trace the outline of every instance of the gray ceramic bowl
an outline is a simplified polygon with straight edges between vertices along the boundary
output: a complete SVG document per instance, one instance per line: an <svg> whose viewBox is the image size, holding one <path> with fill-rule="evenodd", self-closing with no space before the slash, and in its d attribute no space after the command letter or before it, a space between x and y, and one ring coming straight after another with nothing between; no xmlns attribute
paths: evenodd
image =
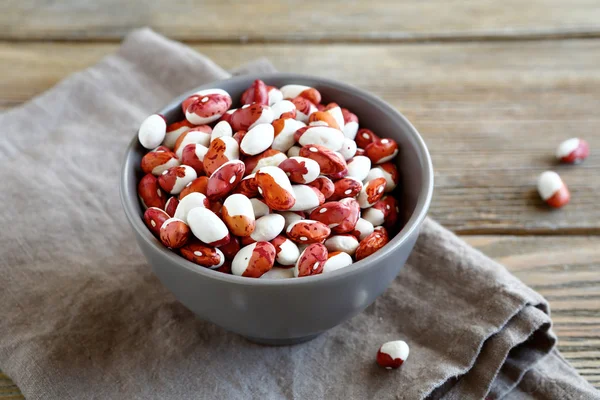
<svg viewBox="0 0 600 400"><path fill-rule="evenodd" d="M260 74L252 76L243 76L204 85L176 99L159 112L171 122L183 119L179 103L190 94L198 90L215 87L225 89L236 102L244 90L256 79L261 79L269 85L280 86L291 83L301 84L317 88L322 95L325 103L333 101L357 114L361 126L369 128L381 136L390 137L398 142L400 151L397 161L401 177L400 201L404 227L386 246L373 255L350 266L329 274L282 280L244 278L226 274L197 266L165 248L147 229L142 219L143 212L136 193L137 183L143 174L140 167L140 161L145 152L135 136L127 150L122 169L120 192L125 213L135 233L136 240L155 273L166 287L187 307L199 317L254 341L269 344L291 344L311 339L341 323L365 309L387 288L403 266L413 248L429 206L433 189L433 171L427 147L415 128L398 112L379 98L349 85L326 79L292 74Z"/></svg>

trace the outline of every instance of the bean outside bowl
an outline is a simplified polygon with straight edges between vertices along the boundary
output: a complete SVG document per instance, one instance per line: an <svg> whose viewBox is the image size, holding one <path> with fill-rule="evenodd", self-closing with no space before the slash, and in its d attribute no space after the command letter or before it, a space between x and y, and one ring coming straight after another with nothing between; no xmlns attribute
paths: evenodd
<svg viewBox="0 0 600 400"><path fill-rule="evenodd" d="M138 245L160 281L187 307L199 317L256 342L275 345L297 343L311 339L347 320L369 306L395 279L412 250L429 207L433 189L433 170L427 147L417 131L405 117L382 100L364 91L346 84L327 79L293 74L276 73L237 77L204 85L175 99L159 112L171 123L184 119L180 106L181 101L194 92L202 89L219 88L226 90L232 97L235 108L242 93L256 78L278 87L293 83L315 87L323 95L323 103L335 102L349 109L358 116L361 127L369 128L380 136L395 139L401 148L397 160L401 180L397 196L401 209L403 228L387 245L374 254L345 268L326 274L290 279L257 279L229 275L193 264L165 247L149 231L142 220L143 210L137 195L137 184L143 173L139 164L146 151L139 143L136 134L127 149L121 172L120 195L126 216L133 229Z"/></svg>

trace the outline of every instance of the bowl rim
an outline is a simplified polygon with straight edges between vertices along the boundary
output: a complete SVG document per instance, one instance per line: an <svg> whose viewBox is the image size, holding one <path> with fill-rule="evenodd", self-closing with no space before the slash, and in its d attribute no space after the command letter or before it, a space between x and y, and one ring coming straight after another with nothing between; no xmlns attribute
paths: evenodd
<svg viewBox="0 0 600 400"><path fill-rule="evenodd" d="M349 266L326 274L313 275L299 279L257 279L227 274L197 265L164 247L152 234L147 228L135 209L135 204L138 200L137 196L127 196L127 188L130 184L128 174L129 169L134 167L130 161L130 155L137 143L137 131L127 148L121 166L120 193L121 203L130 224L135 230L139 237L170 261L181 267L205 277L237 285L278 286L292 286L313 285L320 282L349 277L362 272L366 269L378 264L382 259L387 257L411 237L415 230L419 229L428 211L433 193L434 181L432 161L427 147L423 139L417 130L405 116L382 99L364 90L349 84L322 77L291 73L259 73L248 75L243 75L206 83L177 97L157 113L161 114L176 107L186 98L197 91L218 86L225 82L244 81L258 79L265 81L272 79L281 79L313 81L336 89L354 96L358 95L366 99L394 119L398 120L408 128L406 134L411 135L415 142L425 162L421 172L422 185L415 209L402 229L381 249L372 255Z"/></svg>

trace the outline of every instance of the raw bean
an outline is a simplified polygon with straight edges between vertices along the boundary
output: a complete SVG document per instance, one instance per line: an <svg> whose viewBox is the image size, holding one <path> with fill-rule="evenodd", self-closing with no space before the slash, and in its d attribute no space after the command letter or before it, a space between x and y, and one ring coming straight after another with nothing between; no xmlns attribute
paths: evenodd
<svg viewBox="0 0 600 400"><path fill-rule="evenodd" d="M197 192L206 195L209 178L205 176L201 176L186 185L179 195L179 199L180 201L185 197L191 193L195 193Z"/></svg>
<svg viewBox="0 0 600 400"><path fill-rule="evenodd" d="M163 145L161 145L149 151L152 152L170 152L171 150L167 147Z"/></svg>
<svg viewBox="0 0 600 400"><path fill-rule="evenodd" d="M199 92L191 96L186 99L187 105L186 109L184 111L186 118L189 122L197 125L208 124L219 119L231 107L232 99L228 93L221 89L207 89Z"/></svg>
<svg viewBox="0 0 600 400"><path fill-rule="evenodd" d="M180 165L180 161L177 158L176 154L170 151L165 151L160 150L149 152L143 156L141 163L141 167L145 174L150 173L158 177L164 171L172 167Z"/></svg>
<svg viewBox="0 0 600 400"><path fill-rule="evenodd" d="M201 207L197 207L190 210L187 217L189 226L194 236L204 243L213 246L217 247L228 243L230 239L230 235L226 225L214 212L206 208Z"/></svg>
<svg viewBox="0 0 600 400"><path fill-rule="evenodd" d="M218 168L210 177L207 186L207 197L212 200L224 197L231 193L242 179L245 171L245 164L240 160L233 160L225 163Z"/></svg>
<svg viewBox="0 0 600 400"><path fill-rule="evenodd" d="M385 196L379 201L384 203L387 213L385 218L384 227L389 230L395 230L399 228L400 210L396 199L392 196Z"/></svg>
<svg viewBox="0 0 600 400"><path fill-rule="evenodd" d="M409 356L409 347L404 341L398 340L385 343L379 348L376 359L378 364L382 367L389 369L396 369L400 367Z"/></svg>
<svg viewBox="0 0 600 400"><path fill-rule="evenodd" d="M321 103L316 105L317 111L325 111L325 105Z"/></svg>
<svg viewBox="0 0 600 400"><path fill-rule="evenodd" d="M358 239L354 235L348 234L332 235L326 240L324 244L329 252L344 252L352 256L356 253L355 252L359 245Z"/></svg>
<svg viewBox="0 0 600 400"><path fill-rule="evenodd" d="M348 161L348 176L356 178L360 181L364 181L367 176L371 170L371 161L368 157L364 156L356 156Z"/></svg>
<svg viewBox="0 0 600 400"><path fill-rule="evenodd" d="M299 250L295 243L286 237L281 235L279 235L269 242L275 247L276 253L276 262L282 265L286 266L290 266L295 264L300 254Z"/></svg>
<svg viewBox="0 0 600 400"><path fill-rule="evenodd" d="M252 156L261 153L269 148L273 142L274 138L274 127L269 123L258 124L248 130L246 134L241 141L239 146L240 150L243 154Z"/></svg>
<svg viewBox="0 0 600 400"><path fill-rule="evenodd" d="M348 266L353 263L352 257L345 252L339 252L329 253L328 258L323 268L323 273L329 273Z"/></svg>
<svg viewBox="0 0 600 400"><path fill-rule="evenodd" d="M232 274L231 269L231 261L226 259L225 260L222 266L213 270L230 275Z"/></svg>
<svg viewBox="0 0 600 400"><path fill-rule="evenodd" d="M372 233L374 232L374 226L368 221L363 218L359 218L355 226L354 230L350 233L362 241L363 240Z"/></svg>
<svg viewBox="0 0 600 400"><path fill-rule="evenodd" d="M211 133L210 142L211 142L218 138L223 137L232 137L233 135L233 131L230 124L226 121L221 121L215 125Z"/></svg>
<svg viewBox="0 0 600 400"><path fill-rule="evenodd" d="M324 111L331 115L335 120L340 130L343 131L345 123L344 120L344 116L341 108L335 103L330 103L325 107Z"/></svg>
<svg viewBox="0 0 600 400"><path fill-rule="evenodd" d="M361 208L367 208L373 206L377 201L383 197L386 182L385 178L377 178L372 180L365 184L363 188L359 194L357 199Z"/></svg>
<svg viewBox="0 0 600 400"><path fill-rule="evenodd" d="M166 202L166 195L159 185L158 182L158 178L151 174L146 174L140 181L138 185L138 195L141 201L144 208L157 207L163 210Z"/></svg>
<svg viewBox="0 0 600 400"><path fill-rule="evenodd" d="M361 260L369 256L374 253L380 249L386 244L388 243L389 239L383 227L380 227L381 230L376 230L365 238L361 240L357 249L355 253L355 257L357 261Z"/></svg>
<svg viewBox="0 0 600 400"><path fill-rule="evenodd" d="M190 236L190 229L187 224L183 221L179 219L175 218L170 218L161 225L160 232L160 239L163 244L169 248L173 248L174 249L179 248L186 244Z"/></svg>
<svg viewBox="0 0 600 400"><path fill-rule="evenodd" d="M346 218L338 225L332 228L332 232L339 234L340 233L348 233L354 231L357 223L360 217L360 207L358 202L353 198L344 198L338 202L348 207L349 208L349 212Z"/></svg>
<svg viewBox="0 0 600 400"><path fill-rule="evenodd" d="M255 216L255 218L259 218L263 216L267 215L271 213L271 210L264 201L264 200L257 198L250 198Z"/></svg>
<svg viewBox="0 0 600 400"><path fill-rule="evenodd" d="M362 214L363 218L371 223L374 227L383 225L387 212L384 207L381 199L371 207L364 210Z"/></svg>
<svg viewBox="0 0 600 400"><path fill-rule="evenodd" d="M343 142L342 148L339 151L343 158L347 161L351 160L356 154L357 150L357 146L355 142L349 138L345 138Z"/></svg>
<svg viewBox="0 0 600 400"><path fill-rule="evenodd" d="M345 160L336 153L325 147L317 145L308 145L302 147L300 150L300 156L312 159L318 163L322 174L329 175L337 174L348 169Z"/></svg>
<svg viewBox="0 0 600 400"><path fill-rule="evenodd" d="M238 142L238 146L240 144L244 137L247 133L247 131L241 130L242 131L237 131L233 136L233 138Z"/></svg>
<svg viewBox="0 0 600 400"><path fill-rule="evenodd" d="M359 148L365 149L368 145L376 140L380 139L377 135L370 130L368 129L363 129L365 128L358 130L355 140L356 143Z"/></svg>
<svg viewBox="0 0 600 400"><path fill-rule="evenodd" d="M282 118L289 118L294 119L296 116L296 106L291 101L287 100L283 100L277 103L276 103L271 106L273 112L273 116L275 120Z"/></svg>
<svg viewBox="0 0 600 400"><path fill-rule="evenodd" d="M240 244L240 239L234 236L230 236L230 240L227 244L219 246L219 250L224 254L226 260L232 260L239 251L241 247Z"/></svg>
<svg viewBox="0 0 600 400"><path fill-rule="evenodd" d="M365 154L365 150L361 148L357 148L356 152L356 156L364 156Z"/></svg>
<svg viewBox="0 0 600 400"><path fill-rule="evenodd" d="M266 85L263 81L259 80L255 80L251 86L245 91L243 93L241 97L241 103L245 105L250 105L254 103L264 105L269 105L268 91Z"/></svg>
<svg viewBox="0 0 600 400"><path fill-rule="evenodd" d="M285 222L284 227L284 231L292 222L297 221L302 219L306 219L306 215L304 212L300 211L279 211L278 213L284 217Z"/></svg>
<svg viewBox="0 0 600 400"><path fill-rule="evenodd" d="M301 147L297 146L292 146L287 152L287 156L290 157L295 157L300 155L300 153Z"/></svg>
<svg viewBox="0 0 600 400"><path fill-rule="evenodd" d="M143 218L145 223L148 228L156 237L160 238L160 228L164 222L168 220L171 217L166 212L159 208L155 207L149 207L144 213Z"/></svg>
<svg viewBox="0 0 600 400"><path fill-rule="evenodd" d="M267 242L258 242L249 245L242 248L235 257L232 263L232 273L235 275L255 278L259 278L273 267L275 259L275 249L271 243Z"/></svg>
<svg viewBox="0 0 600 400"><path fill-rule="evenodd" d="M219 119L219 122L224 122L222 121L229 123L231 127L231 120L232 114L238 110L233 108L229 110Z"/></svg>
<svg viewBox="0 0 600 400"><path fill-rule="evenodd" d="M198 176L205 174L204 165L203 161L208 149L204 146L200 144L192 143L187 145L186 145L182 152L181 159L182 164L187 165L193 168L196 172Z"/></svg>
<svg viewBox="0 0 600 400"><path fill-rule="evenodd" d="M329 199L333 195L335 188L334 184L331 179L325 176L318 176L314 181L309 183L308 185L317 188L323 195L325 199Z"/></svg>
<svg viewBox="0 0 600 400"><path fill-rule="evenodd" d="M269 208L280 211L290 210L294 205L296 201L293 189L288 177L280 168L271 166L261 168L257 171L255 177L258 187L259 193L263 196L265 201Z"/></svg>
<svg viewBox="0 0 600 400"><path fill-rule="evenodd" d="M334 192L330 199L333 200L340 200L347 197L356 197L361 191L363 187L362 182L353 177L347 177L337 180L334 184Z"/></svg>
<svg viewBox="0 0 600 400"><path fill-rule="evenodd" d="M269 149L257 155L245 158L244 161L246 168L246 174L253 174L261 168L267 166L278 166L282 162L287 159L286 155L280 151L272 149Z"/></svg>
<svg viewBox="0 0 600 400"><path fill-rule="evenodd" d="M340 127L335 119L333 115L325 111L317 111L310 114L308 121L310 126L325 126L340 130Z"/></svg>
<svg viewBox="0 0 600 400"><path fill-rule="evenodd" d="M350 216L352 211L348 205L335 201L329 201L316 208L311 212L309 217L311 220L315 220L321 222L326 225L331 229L335 228L344 223Z"/></svg>
<svg viewBox="0 0 600 400"><path fill-rule="evenodd" d="M210 138L212 130L208 125L201 125L190 129L180 135L176 142L174 146L174 151L180 160L182 156L183 150L188 144L195 143L200 144L205 147L209 147Z"/></svg>
<svg viewBox="0 0 600 400"><path fill-rule="evenodd" d="M357 134L359 126L359 122L357 116L346 109L342 108L341 110L344 118L344 126L343 131L345 136L350 139L354 140Z"/></svg>
<svg viewBox="0 0 600 400"><path fill-rule="evenodd" d="M297 130L306 126L303 122L290 118L281 118L273 121L272 124L274 128L274 139L272 145L272 149L278 150L284 152L286 152L292 148L295 142L294 134Z"/></svg>
<svg viewBox="0 0 600 400"><path fill-rule="evenodd" d="M275 266L260 277L262 278L260 279L283 279L294 278L294 268L287 268L275 267Z"/></svg>
<svg viewBox="0 0 600 400"><path fill-rule="evenodd" d="M281 91L276 87L272 86L267 86L268 96L268 101L270 106L283 100L283 95Z"/></svg>
<svg viewBox="0 0 600 400"><path fill-rule="evenodd" d="M257 197L258 193L258 186L255 179L255 175L256 174L252 173L241 180L239 184L234 191L235 193L239 193L244 195L249 198Z"/></svg>
<svg viewBox="0 0 600 400"><path fill-rule="evenodd" d="M558 174L552 171L545 171L538 177L537 187L541 198L550 206L554 208L560 208L567 204L570 200L570 192Z"/></svg>
<svg viewBox="0 0 600 400"><path fill-rule="evenodd" d="M348 172L347 168L337 173L327 175L334 181L336 181L343 178L347 176ZM343 159L343 158L338 152L334 152L341 158L339 159Z"/></svg>
<svg viewBox="0 0 600 400"><path fill-rule="evenodd" d="M209 200L209 207L207 207L221 219L223 219L222 216L222 209L223 203L219 200Z"/></svg>
<svg viewBox="0 0 600 400"><path fill-rule="evenodd" d="M313 187L306 185L292 185L293 194L296 200L294 205L288 210L293 211L305 211L310 210L324 203L325 199L322 193L317 189Z"/></svg>
<svg viewBox="0 0 600 400"><path fill-rule="evenodd" d="M256 227L254 231L251 235L251 238L257 242L267 241L267 242L272 240L276 237L283 231L285 222L284 217L278 214L270 214L261 217L256 220Z"/></svg>
<svg viewBox="0 0 600 400"><path fill-rule="evenodd" d="M258 104L254 104L250 105L246 105L238 109L232 114L229 122L234 132L241 131L247 131L260 124L270 124L273 120L273 112L269 106Z"/></svg>
<svg viewBox="0 0 600 400"><path fill-rule="evenodd" d="M387 162L376 166L370 170L368 176L362 181L369 181L375 178L382 177L386 179L386 186L384 192L388 193L394 190L399 182L399 174L396 165L391 162Z"/></svg>
<svg viewBox="0 0 600 400"><path fill-rule="evenodd" d="M173 195L178 194L183 190L186 185L196 179L197 177L196 171L191 167L186 165L179 165L181 166L172 167L162 173L158 178L158 182L162 189Z"/></svg>
<svg viewBox="0 0 600 400"><path fill-rule="evenodd" d="M147 149L153 149L160 145L165 137L167 126L165 118L161 115L157 114L153 114L145 119L140 126L138 133L139 142Z"/></svg>
<svg viewBox="0 0 600 400"><path fill-rule="evenodd" d="M233 235L240 236L248 236L255 231L256 223L252 202L247 197L242 194L232 194L225 199L222 210L223 220Z"/></svg>
<svg viewBox="0 0 600 400"><path fill-rule="evenodd" d="M298 129L294 135L294 140L303 146L312 145L318 145L326 148L332 151L337 151L341 149L345 138L343 134L340 130L326 126L309 126Z"/></svg>
<svg viewBox="0 0 600 400"><path fill-rule="evenodd" d="M227 162L230 161L239 159L239 146L236 140L231 137L224 136L213 140L210 144L208 149L203 159L204 170L209 177L220 167Z"/></svg>
<svg viewBox="0 0 600 400"><path fill-rule="evenodd" d="M166 202L165 207L165 211L170 217L174 217L175 216L175 212L178 206L179 202L178 198L174 196L171 196Z"/></svg>
<svg viewBox="0 0 600 400"><path fill-rule="evenodd" d="M174 147L176 142L180 135L186 132L190 129L194 127L195 125L184 119L184 120L171 124L166 127L166 134L162 144L168 148L172 150Z"/></svg>
<svg viewBox="0 0 600 400"><path fill-rule="evenodd" d="M294 267L294 277L300 277L321 274L326 261L327 261L328 252L324 245L320 243L313 243L303 250Z"/></svg>
<svg viewBox="0 0 600 400"><path fill-rule="evenodd" d="M212 269L216 269L220 267L224 264L226 258L220 249L210 246L208 246L197 241L192 241L181 247L180 251L181 255L189 261L204 267Z"/></svg>
<svg viewBox="0 0 600 400"><path fill-rule="evenodd" d="M326 225L318 221L310 220L299 220L301 221L296 221L290 224L286 230L287 236L295 242L304 244L319 243L323 242L330 234L331 232L330 228Z"/></svg>
<svg viewBox="0 0 600 400"><path fill-rule="evenodd" d="M318 111L314 104L310 101L302 97L297 97L290 100L296 108L296 120L300 121L304 123L307 123L310 115L315 112Z"/></svg>
<svg viewBox="0 0 600 400"><path fill-rule="evenodd" d="M385 139L376 140L371 143L365 147L366 156L370 158L373 164L381 164L391 160L393 158L398 154L398 147L397 143L393 140L388 138L383 138Z"/></svg>
<svg viewBox="0 0 600 400"><path fill-rule="evenodd" d="M210 204L208 199L204 194L197 192L193 192L181 199L177 207L173 216L187 223L188 223L188 215L191 210L197 207L209 208Z"/></svg>
<svg viewBox="0 0 600 400"><path fill-rule="evenodd" d="M576 164L581 162L586 159L589 155L589 144L585 140L577 138L571 138L561 143L558 147L556 151L556 155L557 159L564 163Z"/></svg>
<svg viewBox="0 0 600 400"><path fill-rule="evenodd" d="M302 85L290 84L291 85L286 85L280 88L282 94L284 99L292 99L298 97L304 98L308 100L313 104L319 104L321 101L321 94L316 89L306 86Z"/></svg>
<svg viewBox="0 0 600 400"><path fill-rule="evenodd" d="M292 182L306 184L315 180L320 175L320 168L318 163L311 159L303 157L290 157L282 161L278 166L278 167L284 171Z"/></svg>

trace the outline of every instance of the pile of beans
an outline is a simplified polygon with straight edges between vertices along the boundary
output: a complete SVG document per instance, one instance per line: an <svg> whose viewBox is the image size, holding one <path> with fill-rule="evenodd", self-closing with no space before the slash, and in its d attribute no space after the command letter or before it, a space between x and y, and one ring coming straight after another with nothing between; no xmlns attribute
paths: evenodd
<svg viewBox="0 0 600 400"><path fill-rule="evenodd" d="M163 244L188 260L201 266L245 277L281 278L309 276L334 271L367 257L383 247L399 229L399 209L395 198L390 194L398 183L398 171L393 159L399 152L395 140L380 137L368 129L360 129L357 115L335 103L322 104L321 94L314 88L293 84L277 88L256 80L240 97L241 108L232 109L232 98L226 91L219 89L202 90L186 98L181 105L185 119L168 125L164 116L154 114L143 120L138 133L139 141L149 152L142 158L141 167L145 174L138 184L138 194L145 209L144 221L150 230Z"/></svg>

